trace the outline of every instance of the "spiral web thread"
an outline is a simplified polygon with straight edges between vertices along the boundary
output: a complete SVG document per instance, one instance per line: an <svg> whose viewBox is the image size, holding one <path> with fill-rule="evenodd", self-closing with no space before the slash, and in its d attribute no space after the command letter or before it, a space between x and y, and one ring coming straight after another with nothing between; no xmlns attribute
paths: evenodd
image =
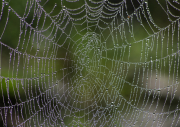
<svg viewBox="0 0 180 127"><path fill-rule="evenodd" d="M180 2L171 0L162 1L158 0L120 0L116 1L110 0L68 0L64 1L52 0L1 0L0 27L0 84L1 92L0 119L3 126L108 126L148 126L180 126L179 117L179 91L179 55L180 51L179 47L180 9Z"/></svg>

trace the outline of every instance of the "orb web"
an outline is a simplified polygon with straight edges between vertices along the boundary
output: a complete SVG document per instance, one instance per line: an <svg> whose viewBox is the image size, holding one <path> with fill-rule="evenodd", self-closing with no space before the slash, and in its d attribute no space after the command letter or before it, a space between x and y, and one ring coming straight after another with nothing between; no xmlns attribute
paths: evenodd
<svg viewBox="0 0 180 127"><path fill-rule="evenodd" d="M180 51L179 47L180 9L180 2L177 0L168 0L164 1L154 0L121 0L117 1L111 0L64 0L60 1L54 0L1 0L0 5L0 93L1 102L0 107L0 121L2 126L102 126L100 127L109 126L148 126L180 126L179 119L179 72L179 59Z"/></svg>

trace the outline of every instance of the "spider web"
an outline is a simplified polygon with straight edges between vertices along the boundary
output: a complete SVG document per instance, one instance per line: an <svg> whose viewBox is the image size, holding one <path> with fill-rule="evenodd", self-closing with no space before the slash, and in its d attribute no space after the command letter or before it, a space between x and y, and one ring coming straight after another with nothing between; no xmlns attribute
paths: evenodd
<svg viewBox="0 0 180 127"><path fill-rule="evenodd" d="M2 0L0 3L0 86L1 95L0 114L1 125L6 126L93 126L143 126L168 126L180 126L179 118L179 98L180 94L179 83L179 60L180 50L179 46L180 10L180 1L176 0L117 0L66 0L61 1L57 0Z"/></svg>

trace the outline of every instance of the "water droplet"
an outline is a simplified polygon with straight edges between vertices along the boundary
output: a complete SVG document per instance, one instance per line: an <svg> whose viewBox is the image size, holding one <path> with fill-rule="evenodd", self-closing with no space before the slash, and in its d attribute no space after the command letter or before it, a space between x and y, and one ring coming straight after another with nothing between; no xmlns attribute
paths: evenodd
<svg viewBox="0 0 180 127"><path fill-rule="evenodd" d="M66 7L64 6L63 5L62 10L66 10Z"/></svg>
<svg viewBox="0 0 180 127"><path fill-rule="evenodd" d="M144 0L145 4L149 3L148 2L148 0Z"/></svg>
<svg viewBox="0 0 180 127"><path fill-rule="evenodd" d="M4 3L7 5L10 3L6 2Z"/></svg>
<svg viewBox="0 0 180 127"><path fill-rule="evenodd" d="M161 90L159 89L156 91L161 92Z"/></svg>
<svg viewBox="0 0 180 127"><path fill-rule="evenodd" d="M9 12L11 9L10 5L8 8Z"/></svg>

